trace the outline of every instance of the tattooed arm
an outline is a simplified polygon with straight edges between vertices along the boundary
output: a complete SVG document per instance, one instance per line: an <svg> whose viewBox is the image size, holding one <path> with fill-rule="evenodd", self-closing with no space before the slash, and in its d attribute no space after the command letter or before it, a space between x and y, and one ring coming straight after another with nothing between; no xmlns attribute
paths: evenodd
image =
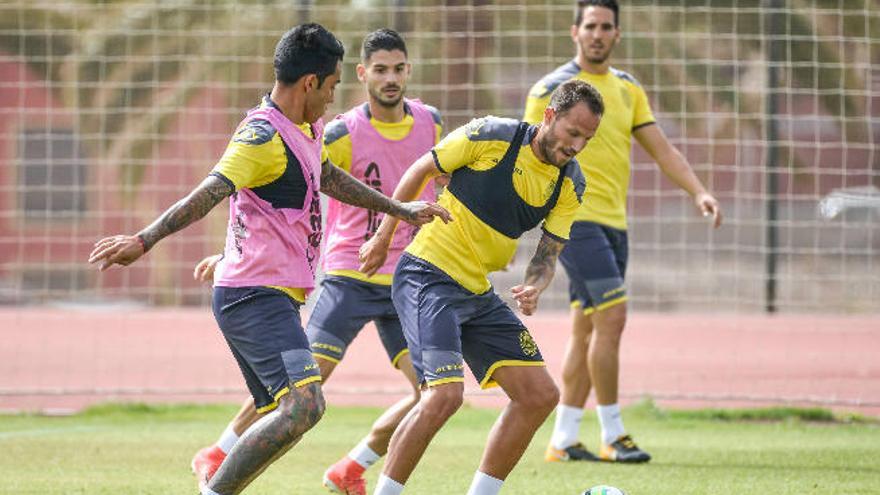
<svg viewBox="0 0 880 495"><path fill-rule="evenodd" d="M321 192L342 202L367 209L381 212L406 221L415 225L421 225L433 219L433 216L448 217L448 213L437 205L418 201L406 203L390 198L368 186L334 165L329 160L322 163Z"/></svg>
<svg viewBox="0 0 880 495"><path fill-rule="evenodd" d="M387 214L382 220L374 236L361 246L359 253L361 264L360 271L372 276L384 263L395 231L398 224L398 220ZM435 165L433 155L429 152L418 159L407 169L395 189L393 196L395 200L408 201L418 197L421 192L430 180L440 175L440 171ZM451 220L450 214L438 206L446 216L440 215L445 223ZM409 203L415 204L420 202Z"/></svg>
<svg viewBox="0 0 880 495"><path fill-rule="evenodd" d="M555 238L550 236L545 232L541 238L534 254L526 270L524 283L511 288L511 292L521 312L526 315L532 315L537 308L539 296L549 285L555 273L556 262L564 244Z"/></svg>
<svg viewBox="0 0 880 495"><path fill-rule="evenodd" d="M225 198L234 192L233 186L217 177L209 176L187 196L173 205L150 225L134 236L118 235L105 238L97 242L89 258L89 263L101 262L100 270L105 270L114 264L127 265L133 263L162 239L180 230L202 218L214 207Z"/></svg>

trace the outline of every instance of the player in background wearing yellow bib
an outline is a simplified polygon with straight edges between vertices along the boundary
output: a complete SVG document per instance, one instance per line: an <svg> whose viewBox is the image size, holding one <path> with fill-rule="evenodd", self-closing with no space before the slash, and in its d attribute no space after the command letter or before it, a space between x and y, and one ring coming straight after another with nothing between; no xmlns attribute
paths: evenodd
<svg viewBox="0 0 880 495"><path fill-rule="evenodd" d="M527 100L524 121L539 122L555 87L569 80L583 80L594 86L602 95L606 111L595 137L577 157L587 181L586 199L576 215L569 242L559 257L569 276L572 306L573 330L565 352L561 403L557 408L554 432L546 453L546 461L597 460L624 462L647 462L651 455L637 447L624 428L618 403L619 347L626 320L627 300L624 278L627 261L626 203L630 172L630 157L632 136L651 155L665 175L690 195L704 216L711 216L715 227L721 224L721 211L718 203L694 174L686 158L671 144L655 121L645 92L634 77L611 66L609 58L620 37L618 3L614 0L579 0L576 6L575 21L570 33L577 50L575 59L558 68L534 85ZM588 451L578 439L579 426L591 387L595 389L602 440L598 456Z"/></svg>

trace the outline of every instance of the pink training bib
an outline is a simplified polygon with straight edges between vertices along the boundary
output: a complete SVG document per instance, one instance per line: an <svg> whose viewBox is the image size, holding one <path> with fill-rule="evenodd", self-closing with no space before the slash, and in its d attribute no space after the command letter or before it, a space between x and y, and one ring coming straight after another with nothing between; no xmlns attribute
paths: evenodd
<svg viewBox="0 0 880 495"><path fill-rule="evenodd" d="M414 119L413 127L405 138L396 141L386 138L371 125L367 104L355 108L337 117L344 121L349 132L352 144L351 175L387 196L391 196L409 166L436 144L436 134L434 120L430 110L418 100L405 99L406 104ZM361 245L375 233L382 219L381 213L352 206L330 198L328 204L327 233L323 267L326 272L337 270L355 270L359 269L358 252ZM392 274L402 252L415 235L417 228L404 222L400 222L385 263L377 273L382 274ZM428 184L419 199L432 202L437 198L432 184Z"/></svg>
<svg viewBox="0 0 880 495"><path fill-rule="evenodd" d="M314 136L310 138L276 108L266 107L251 110L238 128L255 119L267 120L280 135L283 141L299 161L307 187L302 209L276 208L249 189L243 188L230 197L230 214L223 260L217 265L214 285L223 287L274 286L302 288L307 292L314 287L316 267L319 259L321 238L321 208L319 196L321 171L321 154L324 123L320 120L312 125Z"/></svg>

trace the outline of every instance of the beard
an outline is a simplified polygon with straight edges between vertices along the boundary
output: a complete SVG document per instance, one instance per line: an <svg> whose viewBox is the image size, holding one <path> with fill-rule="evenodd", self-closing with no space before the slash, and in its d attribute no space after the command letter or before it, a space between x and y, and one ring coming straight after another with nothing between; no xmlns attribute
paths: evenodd
<svg viewBox="0 0 880 495"><path fill-rule="evenodd" d="M591 51L589 45L581 45L581 49L584 54L587 61L592 64L600 65L606 62L611 55L614 47L613 41L610 46L605 49L605 51L601 53L597 56L590 56Z"/></svg>
<svg viewBox="0 0 880 495"><path fill-rule="evenodd" d="M369 93L374 101L375 101L380 105L387 108L391 108L396 106L400 103L404 96L406 87L401 85L397 96L389 99L382 91L383 88L376 90L370 88Z"/></svg>
<svg viewBox="0 0 880 495"><path fill-rule="evenodd" d="M569 160L565 159L561 164L555 160L556 154L555 149L559 140L553 137L553 129L556 125L554 124L549 127L548 131L538 143L538 147L546 162L558 167L562 167Z"/></svg>

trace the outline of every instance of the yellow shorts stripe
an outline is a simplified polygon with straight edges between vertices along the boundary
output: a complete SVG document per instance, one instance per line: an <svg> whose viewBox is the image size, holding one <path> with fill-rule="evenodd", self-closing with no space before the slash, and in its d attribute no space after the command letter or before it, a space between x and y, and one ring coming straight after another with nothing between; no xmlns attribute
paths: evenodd
<svg viewBox="0 0 880 495"><path fill-rule="evenodd" d="M492 376L496 370L502 367L542 367L546 366L545 362L541 361L508 360L507 360L503 360L493 363L487 371L480 384L481 389L486 389L499 386L496 381L492 380Z"/></svg>
<svg viewBox="0 0 880 495"><path fill-rule="evenodd" d="M278 391L275 395L272 403L261 407L256 409L257 412L261 414L274 410L278 405L278 400L283 396L290 392L290 387L285 387Z"/></svg>
<svg viewBox="0 0 880 495"><path fill-rule="evenodd" d="M313 357L322 359L331 362L335 364L338 364L342 361L338 359L324 354L314 352L312 353Z"/></svg>
<svg viewBox="0 0 880 495"><path fill-rule="evenodd" d="M398 361L405 355L409 353L409 350L406 348L402 350L392 359L391 363L394 367L399 369Z"/></svg>
<svg viewBox="0 0 880 495"><path fill-rule="evenodd" d="M596 312L609 308L627 301L629 296L621 296L621 297L607 301L597 306L586 308L583 312L584 315L590 315Z"/></svg>
<svg viewBox="0 0 880 495"><path fill-rule="evenodd" d="M294 387L298 388L311 383L318 382L322 381L322 377L319 375L314 375L316 376L311 376L301 380L294 383Z"/></svg>
<svg viewBox="0 0 880 495"><path fill-rule="evenodd" d="M256 409L257 413L261 414L269 412L277 408L278 404L277 402L273 402L273 403L267 405Z"/></svg>
<svg viewBox="0 0 880 495"><path fill-rule="evenodd" d="M260 414L272 411L278 407L279 399L290 392L290 387L284 387L275 394L272 403L258 408L255 410ZM321 381L322 377L319 375L315 375L296 382L292 385L297 388L307 384Z"/></svg>
<svg viewBox="0 0 880 495"><path fill-rule="evenodd" d="M577 301L573 301L570 303L570 307L573 309L580 308L582 305L580 301L576 300Z"/></svg>
<svg viewBox="0 0 880 495"><path fill-rule="evenodd" d="M430 387L451 383L464 383L464 377L448 377L450 378L445 378L437 380L431 381L426 381L426 385Z"/></svg>

